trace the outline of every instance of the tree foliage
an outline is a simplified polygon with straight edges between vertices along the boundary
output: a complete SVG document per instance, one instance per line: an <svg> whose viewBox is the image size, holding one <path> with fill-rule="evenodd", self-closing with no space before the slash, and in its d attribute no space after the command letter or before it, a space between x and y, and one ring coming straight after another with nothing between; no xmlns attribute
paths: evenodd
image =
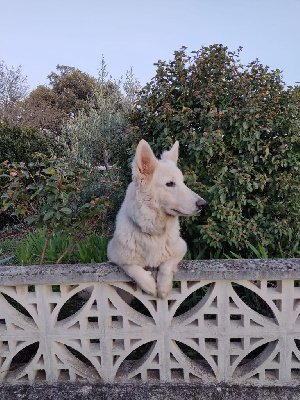
<svg viewBox="0 0 300 400"><path fill-rule="evenodd" d="M45 133L57 134L61 127L62 122L65 116L63 111L58 106L58 95L49 88L41 85L34 90L28 96L21 106L21 115L22 117L20 122L25 126L34 127Z"/></svg>
<svg viewBox="0 0 300 400"><path fill-rule="evenodd" d="M27 99L20 105L18 118L20 123L26 126L31 126L39 129L43 132L58 135L63 124L69 120L77 116L79 112L83 110L87 112L90 106L89 103L94 91L97 86L97 80L85 73L73 67L57 65L56 72L52 72L48 77L50 83L50 87L41 85L31 92Z"/></svg>
<svg viewBox="0 0 300 400"><path fill-rule="evenodd" d="M27 78L23 75L21 66L16 68L12 67L10 68L4 63L6 62L0 60L0 121L6 117L8 117L13 111L13 109L17 103L25 98L28 92Z"/></svg>
<svg viewBox="0 0 300 400"><path fill-rule="evenodd" d="M89 190L98 195L99 181L104 178L114 181L119 179L120 174L123 174L123 169L119 169L119 165L124 166L128 161L128 155L127 151L131 148L131 142L126 141L129 137L126 131L129 131L128 116L133 107L137 92L138 84L131 71L127 73L125 81L114 81L106 76L104 63L102 69L96 86L90 98L88 111L81 110L75 118L69 120L63 126L59 139L66 149L66 156L76 165L89 171L90 175L89 186Z"/></svg>
<svg viewBox="0 0 300 400"><path fill-rule="evenodd" d="M35 152L43 152L50 156L59 152L58 146L54 142L53 138L41 134L37 129L24 127L14 123L4 120L0 125L0 163L6 160L17 162L30 162Z"/></svg>
<svg viewBox="0 0 300 400"><path fill-rule="evenodd" d="M58 65L56 66L57 73L53 72L48 76L53 93L57 95L57 107L64 112L65 116L76 116L80 110L88 110L88 103L97 84L96 79L81 71L73 67Z"/></svg>
<svg viewBox="0 0 300 400"><path fill-rule="evenodd" d="M226 253L234 251L246 256L248 243L255 245L259 242L268 249L270 255L278 256L278 245L287 254L294 242L298 240L299 216L299 97L296 93L296 88L285 88L279 70L271 71L256 60L247 65L242 65L239 59L241 48L236 52L232 52L222 45L213 45L187 55L186 48L176 51L174 59L169 62L158 61L155 77L143 88L137 108L130 115L135 139L144 138L150 142L157 153L170 146L176 140L180 141L180 166L187 177L187 184L209 201L205 214L182 221L184 234L195 251L194 255L204 247L208 254L213 249L220 248Z"/></svg>

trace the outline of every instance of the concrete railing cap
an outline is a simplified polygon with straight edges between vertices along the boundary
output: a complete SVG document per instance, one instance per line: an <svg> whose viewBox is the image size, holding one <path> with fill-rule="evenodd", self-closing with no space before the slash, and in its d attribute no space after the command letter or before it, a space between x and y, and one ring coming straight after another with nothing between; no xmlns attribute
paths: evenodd
<svg viewBox="0 0 300 400"><path fill-rule="evenodd" d="M174 280L192 280L229 279L227 280L244 279L252 280L261 279L300 279L300 258L292 259L247 259L243 260L239 259L229 260L204 260L182 261L179 266L178 271L174 276ZM110 282L131 281L131 279L124 273L122 269L111 263L108 262L99 264L57 264L25 266L0 266L0 285L41 284L53 284L83 282ZM153 269L154 274L157 269Z"/></svg>

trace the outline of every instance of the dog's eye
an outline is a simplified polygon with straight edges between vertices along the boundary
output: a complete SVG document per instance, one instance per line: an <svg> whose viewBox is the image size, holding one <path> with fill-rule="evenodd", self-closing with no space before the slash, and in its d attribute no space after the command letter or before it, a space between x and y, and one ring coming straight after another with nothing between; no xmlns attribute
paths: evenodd
<svg viewBox="0 0 300 400"><path fill-rule="evenodd" d="M171 181L169 182L167 182L166 185L168 187L175 187L176 186L175 182Z"/></svg>

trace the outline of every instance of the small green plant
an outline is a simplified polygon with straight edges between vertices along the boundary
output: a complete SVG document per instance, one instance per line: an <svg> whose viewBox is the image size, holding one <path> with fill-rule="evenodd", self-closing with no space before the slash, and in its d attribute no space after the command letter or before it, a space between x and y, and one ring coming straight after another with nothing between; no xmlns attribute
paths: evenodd
<svg viewBox="0 0 300 400"><path fill-rule="evenodd" d="M248 243L247 245L253 252L258 259L265 259L269 258L267 249L260 243L259 242L256 249L251 243Z"/></svg>
<svg viewBox="0 0 300 400"><path fill-rule="evenodd" d="M260 243L257 244L257 247L253 246L251 243L247 243L247 246L251 251L248 258L255 258L252 256L256 256L254 257L260 259L265 259L270 258L268 252L267 248L265 247ZM280 243L278 243L280 258L290 258L297 257L300 255L299 246L299 242L296 242L291 250L286 252L283 251ZM235 258L239 259L243 259L244 258L240 255L234 252L230 251L230 256L226 254L223 255L228 259Z"/></svg>
<svg viewBox="0 0 300 400"><path fill-rule="evenodd" d="M12 263L15 257L15 252L17 240L12 238L10 239L2 239L0 242L0 265L8 264L9 265Z"/></svg>
<svg viewBox="0 0 300 400"><path fill-rule="evenodd" d="M13 257L14 256L10 256L8 257L3 258L5 259L0 259L0 265L2 265L8 263Z"/></svg>
<svg viewBox="0 0 300 400"><path fill-rule="evenodd" d="M29 265L39 263L40 259L42 253L44 248L45 240L47 233L45 226L44 228L37 228L35 233L29 232L26 238L20 241L16 248L16 252L17 262L21 265ZM68 232L57 232L53 231L50 236L46 250L44 260L44 262L49 263L55 263L60 255L64 253L70 244L73 239L71 237ZM65 255L64 262L69 263L71 254L69 253Z"/></svg>
<svg viewBox="0 0 300 400"><path fill-rule="evenodd" d="M74 253L74 257L79 260L83 263L99 263L107 261L107 249L108 239L104 236L99 235L93 232L87 237L87 239L78 244L75 252Z"/></svg>
<svg viewBox="0 0 300 400"><path fill-rule="evenodd" d="M222 253L222 248L211 250L208 249L207 246L203 246L203 249L194 251L194 249L188 250L184 258L186 260L201 260L208 259L213 260L217 259L224 258L223 251Z"/></svg>
<svg viewBox="0 0 300 400"><path fill-rule="evenodd" d="M280 242L278 245L278 246L280 253L280 257L283 258L288 258L299 257L300 255L299 241L297 241L294 245L291 250L285 251L283 251L283 250Z"/></svg>

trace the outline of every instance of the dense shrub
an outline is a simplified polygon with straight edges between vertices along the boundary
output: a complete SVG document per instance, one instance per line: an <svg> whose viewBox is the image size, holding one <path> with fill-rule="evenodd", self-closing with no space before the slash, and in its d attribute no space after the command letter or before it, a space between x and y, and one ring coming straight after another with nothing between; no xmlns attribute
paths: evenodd
<svg viewBox="0 0 300 400"><path fill-rule="evenodd" d="M207 255L214 249L221 249L224 253L236 252L244 256L248 254L247 242L255 246L260 243L267 249L269 256L288 255L298 238L299 178L299 107L297 103L296 88L285 88L279 71L271 71L257 60L245 66L240 63L239 52L231 52L220 44L202 48L188 57L185 47L175 53L174 60L168 62L158 61L156 76L143 88L138 105L131 117L134 139L144 138L149 141L157 154L164 148L168 148L176 140L180 140L180 165L186 176L187 183L208 201L209 205L204 214L182 221L183 231L195 256L204 247Z"/></svg>
<svg viewBox="0 0 300 400"><path fill-rule="evenodd" d="M53 138L40 134L37 129L33 128L22 127L21 125L12 123L5 119L0 125L0 163L6 160L13 162L31 162L34 152L42 152L50 156L58 152L59 150L55 143Z"/></svg>
<svg viewBox="0 0 300 400"><path fill-rule="evenodd" d="M75 164L90 171L97 169L102 166L108 170L110 166L116 163L124 151L124 147L121 140L122 132L128 127L127 112L130 106L121 92L119 86L110 82L100 84L95 90L90 100L88 111L84 110L79 111L78 116L73 119L66 122L62 128L62 132L60 136L60 141L65 144L66 154Z"/></svg>
<svg viewBox="0 0 300 400"><path fill-rule="evenodd" d="M59 139L65 150L65 156L75 165L84 170L89 174L89 178L84 187L82 193L82 199L87 200L91 195L100 196L106 195L102 188L106 190L110 185L114 185L116 181L123 182L118 191L114 195L113 200L115 205L114 210L109 210L108 217L113 225L116 214L124 195L124 191L126 184L124 177L124 172L127 171L127 164L130 159L128 152L132 145L131 137L125 132L129 130L128 115L133 106L136 82L127 80L123 83L125 93L121 91L122 82L113 82L110 80L99 82L90 99L88 111L81 110L75 118L66 122L63 126ZM106 181L106 186L100 183Z"/></svg>
<svg viewBox="0 0 300 400"><path fill-rule="evenodd" d="M73 168L71 164L60 158L51 158L39 153L35 153L32 163L26 164L24 162L16 163L3 162L0 171L3 182L0 186L2 194L0 200L0 215L6 213L20 217L24 223L45 229L45 240L43 252L41 256L41 264L43 262L50 239L53 232L59 233L63 232L71 236L73 240L69 244L61 256L57 255L58 262L72 250L76 243L85 238L86 234L98 228L106 234L106 214L110 205L109 196L91 199L88 203L82 204L80 193L84 182L87 178L82 172ZM112 184L110 190L114 190Z"/></svg>
<svg viewBox="0 0 300 400"><path fill-rule="evenodd" d="M40 134L36 128L21 127L21 125L13 123L7 120L3 120L0 124L0 163L6 160L17 162L23 162L27 163L31 161L33 156L34 152L42 152L50 156L60 151L58 146L54 142L53 138ZM8 214L0 214L0 229L3 229L7 225L15 223L15 219L10 217ZM0 184L4 180L0 178Z"/></svg>

